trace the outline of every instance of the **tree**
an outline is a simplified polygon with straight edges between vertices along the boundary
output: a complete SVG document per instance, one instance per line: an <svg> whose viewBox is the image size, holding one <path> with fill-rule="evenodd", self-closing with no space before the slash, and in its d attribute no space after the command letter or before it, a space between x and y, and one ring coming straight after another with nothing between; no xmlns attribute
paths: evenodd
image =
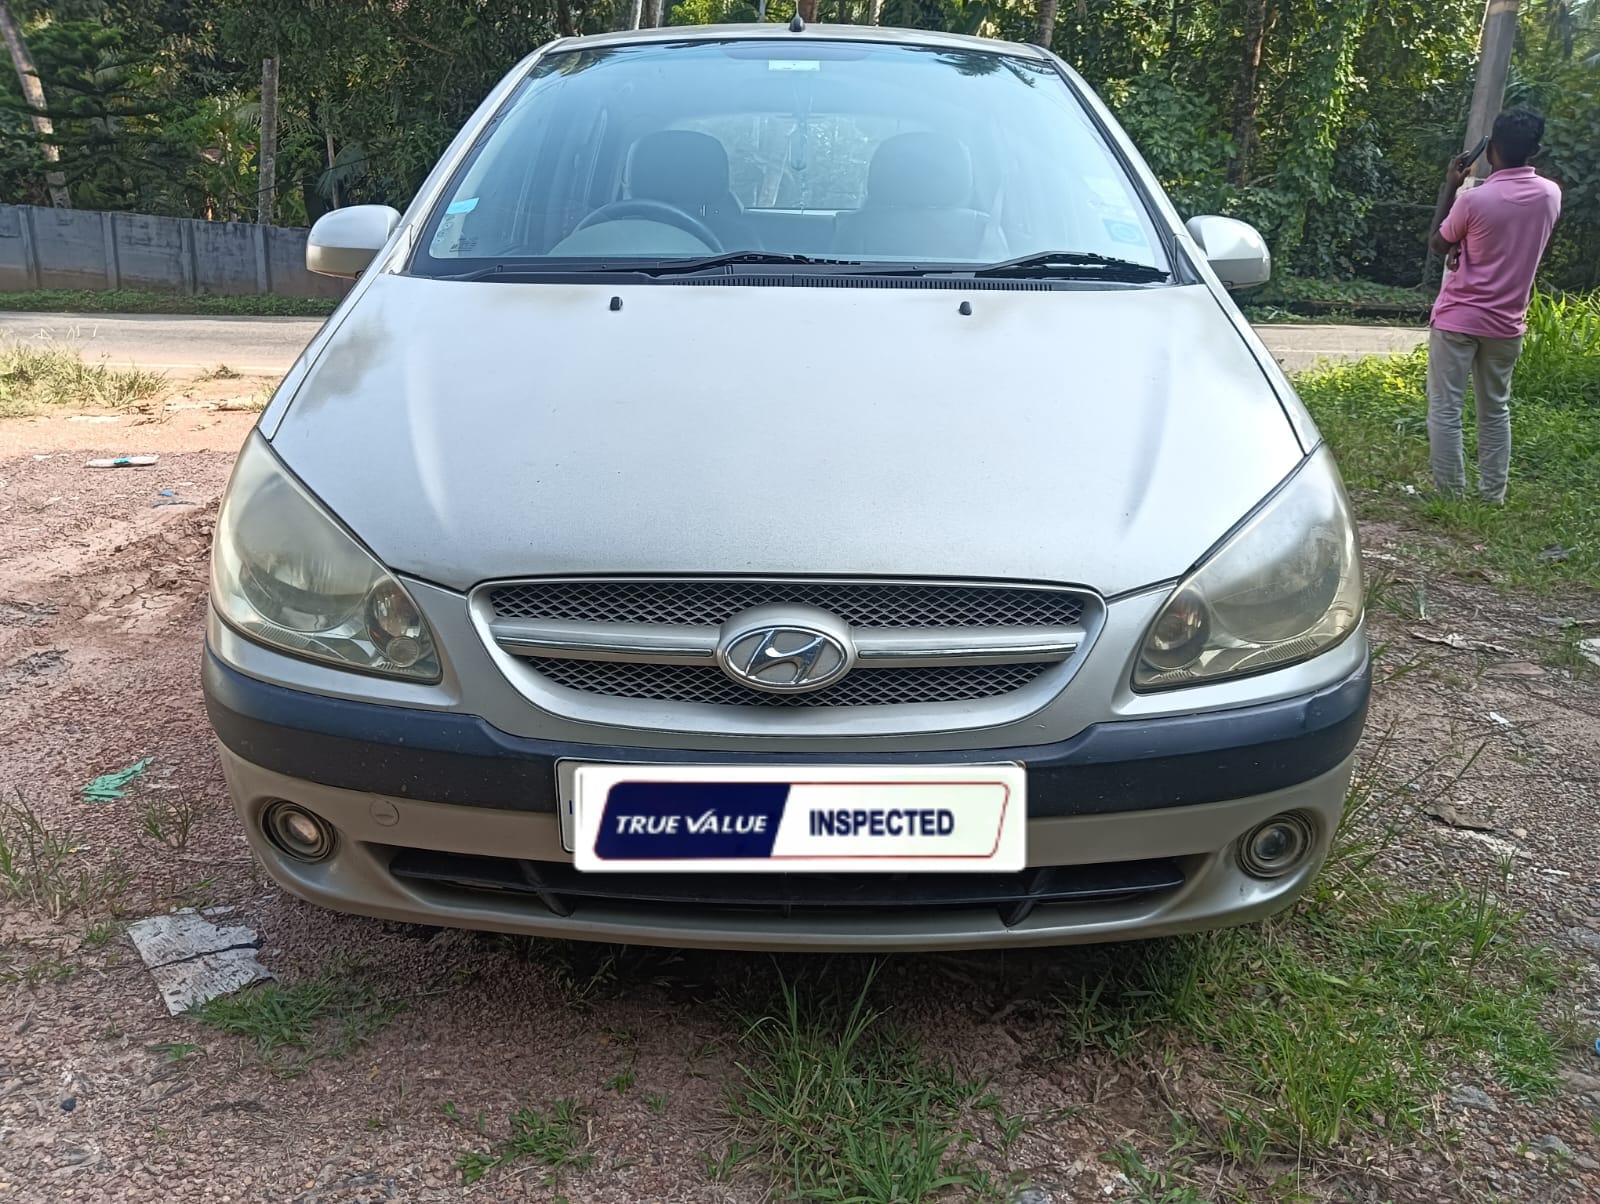
<svg viewBox="0 0 1600 1204"><path fill-rule="evenodd" d="M46 114L46 99L44 90L20 26L14 17L6 0L0 0L0 36L5 42L16 72L24 101L32 110L31 123L40 141L41 154L46 164L57 164L61 158L59 148L53 140L53 124ZM46 168L45 178L52 205L59 208L71 207L71 200L64 173L58 169Z"/></svg>
<svg viewBox="0 0 1600 1204"><path fill-rule="evenodd" d="M1032 40L1036 44L1048 49L1052 46L1059 7L1059 0L1039 0L1036 26Z"/></svg>
<svg viewBox="0 0 1600 1204"><path fill-rule="evenodd" d="M1263 49L1268 27L1268 0L1245 0L1245 18L1239 67L1235 78L1232 115L1232 134L1235 152L1228 169L1229 182L1241 187L1248 182L1250 154L1257 137L1258 97L1258 82Z"/></svg>

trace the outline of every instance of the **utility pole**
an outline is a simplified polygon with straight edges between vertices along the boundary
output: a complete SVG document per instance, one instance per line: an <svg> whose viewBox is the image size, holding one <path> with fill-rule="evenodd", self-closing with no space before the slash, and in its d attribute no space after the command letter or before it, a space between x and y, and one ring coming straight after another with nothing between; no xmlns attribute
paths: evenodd
<svg viewBox="0 0 1600 1204"><path fill-rule="evenodd" d="M278 98L279 62L276 56L263 60L260 114L260 146L258 164L258 202L257 223L263 225L272 225L275 208L275 188L276 150L278 126Z"/></svg>
<svg viewBox="0 0 1600 1204"><path fill-rule="evenodd" d="M45 182L53 207L62 208L70 207L70 197L64 173L59 169L60 154L58 146L52 141L53 123L45 114L45 95L21 28L4 0L0 0L0 40L4 41L13 62L24 101L30 111L30 120L40 140L42 156L46 164Z"/></svg>
<svg viewBox="0 0 1600 1204"><path fill-rule="evenodd" d="M1506 82L1515 38L1519 0L1487 0L1480 39L1480 57L1475 79L1462 153L1472 150L1482 138L1491 133L1494 120L1503 105ZM1422 285L1433 283L1436 259L1430 248L1424 251ZM1474 169L1476 178L1481 179L1490 172L1486 153L1478 159ZM1444 194L1441 184L1441 202Z"/></svg>
<svg viewBox="0 0 1600 1204"><path fill-rule="evenodd" d="M1488 0L1482 29L1479 64L1474 86L1463 150L1470 150L1482 138L1491 132L1493 123L1503 104L1509 65L1515 38L1519 0ZM1478 161L1477 174L1481 177L1488 174L1489 169L1486 155Z"/></svg>

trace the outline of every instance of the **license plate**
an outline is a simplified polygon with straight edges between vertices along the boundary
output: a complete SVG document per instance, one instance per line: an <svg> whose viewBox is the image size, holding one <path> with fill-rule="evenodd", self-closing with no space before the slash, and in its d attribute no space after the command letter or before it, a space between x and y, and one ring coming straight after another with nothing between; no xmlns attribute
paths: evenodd
<svg viewBox="0 0 1600 1204"><path fill-rule="evenodd" d="M563 834L568 830L565 801L571 799L570 831L576 868L588 872L853 872L1016 871L1024 868L1026 827L1025 772L1021 765L768 767L578 764L570 767L571 791L562 790Z"/></svg>

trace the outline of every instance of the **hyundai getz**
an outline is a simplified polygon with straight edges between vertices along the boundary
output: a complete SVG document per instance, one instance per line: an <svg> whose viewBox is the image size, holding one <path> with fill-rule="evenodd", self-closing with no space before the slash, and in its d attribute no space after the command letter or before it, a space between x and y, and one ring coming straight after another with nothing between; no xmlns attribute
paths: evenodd
<svg viewBox="0 0 1600 1204"><path fill-rule="evenodd" d="M1270 269L1256 231L1223 217L1180 219L1128 138L1081 78L1046 50L939 33L795 26L649 30L550 43L514 68L455 139L404 215L381 205L334 210L309 233L308 267L359 279L276 393L240 456L216 526L203 682L235 808L257 856L282 887L324 906L392 919L594 940L773 949L1004 947L1153 936L1259 919L1294 901L1322 862L1340 815L1370 689L1357 532L1335 464L1301 403L1229 298Z"/></svg>

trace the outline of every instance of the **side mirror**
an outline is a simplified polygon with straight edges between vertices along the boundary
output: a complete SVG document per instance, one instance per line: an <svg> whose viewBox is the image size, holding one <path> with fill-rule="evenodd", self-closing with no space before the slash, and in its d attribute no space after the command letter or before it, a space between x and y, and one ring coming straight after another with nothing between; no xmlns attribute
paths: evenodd
<svg viewBox="0 0 1600 1204"><path fill-rule="evenodd" d="M358 205L327 212L315 223L308 236L305 259L307 269L312 272L337 277L355 277L368 267L375 256L386 244L402 215L395 209L385 205Z"/></svg>
<svg viewBox="0 0 1600 1204"><path fill-rule="evenodd" d="M1187 229L1205 254L1212 269L1228 289L1246 289L1264 284L1270 279L1271 269L1270 251L1258 231L1247 223L1226 217L1206 215L1193 217L1186 223Z"/></svg>

